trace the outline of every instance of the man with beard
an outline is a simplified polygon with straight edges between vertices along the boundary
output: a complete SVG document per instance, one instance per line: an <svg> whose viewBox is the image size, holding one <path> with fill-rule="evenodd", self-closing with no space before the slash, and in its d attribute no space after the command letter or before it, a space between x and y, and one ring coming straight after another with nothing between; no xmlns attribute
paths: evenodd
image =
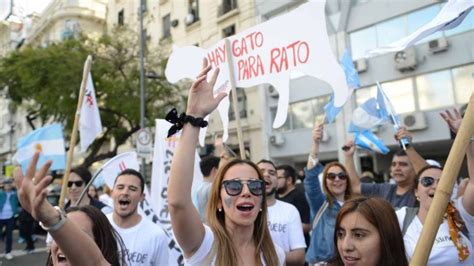
<svg viewBox="0 0 474 266"><path fill-rule="evenodd" d="M275 165L270 160L260 160L257 164L261 171L265 181L266 197L266 201L268 208L268 227L274 243L281 247L286 252L286 265L303 265L304 263L305 249L306 247L301 220L298 211L293 205L276 199L277 181L277 173Z"/></svg>
<svg viewBox="0 0 474 266"><path fill-rule="evenodd" d="M168 239L164 232L160 227L138 213L138 205L144 198L144 179L140 173L132 169L125 169L116 177L112 193L112 197L114 204L114 212L106 216L111 224L121 237L125 245L127 257L130 265L168 265Z"/></svg>
<svg viewBox="0 0 474 266"><path fill-rule="evenodd" d="M297 189L295 185L296 181L296 170L292 166L288 165L280 165L276 167L277 171L277 199L291 204L296 207L299 213L302 222L303 228L306 244L308 247L310 238L309 233L311 229L310 222L310 209L303 190Z"/></svg>

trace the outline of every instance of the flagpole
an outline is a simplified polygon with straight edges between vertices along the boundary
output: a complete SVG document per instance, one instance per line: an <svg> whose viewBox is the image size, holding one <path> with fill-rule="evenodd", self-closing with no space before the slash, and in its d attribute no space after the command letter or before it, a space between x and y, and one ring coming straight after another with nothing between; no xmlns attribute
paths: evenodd
<svg viewBox="0 0 474 266"><path fill-rule="evenodd" d="M79 124L80 112L83 100L89 72L91 67L92 57L93 56L89 55L86 60L84 65L83 74L79 95L78 102L75 115L73 127L71 134L71 139L70 141L65 172L63 178L62 188L59 200L59 207L62 208L64 207L64 202L66 194L68 181L71 169L74 153L74 148L77 140L78 124Z"/></svg>
<svg viewBox="0 0 474 266"><path fill-rule="evenodd" d="M430 207L413 255L410 265L414 266L419 265L426 265L438 230L441 224L448 205L456 178L462 163L465 152L471 137L474 132L474 93L472 93L460 127L448 156L444 169L442 172L433 200Z"/></svg>
<svg viewBox="0 0 474 266"><path fill-rule="evenodd" d="M233 108L234 114L236 119L237 131L238 140L239 144L240 154L241 159L246 159L245 150L243 141L242 130L241 126L240 115L237 104L238 103L237 98L236 86L234 74L234 70L232 58L231 47L230 42L228 38L226 38L225 41L225 46L227 61L227 63L229 71L229 79L231 87Z"/></svg>
<svg viewBox="0 0 474 266"><path fill-rule="evenodd" d="M394 113L394 109L390 101L387 101L390 106L390 116L394 125L394 128L397 132L401 127L398 120L393 113ZM406 151L406 147L409 143L408 139L406 137L399 139L399 142L404 151L405 149ZM384 98L384 102L386 98L387 99L388 99L379 82L377 81L376 83L378 88L382 94Z"/></svg>

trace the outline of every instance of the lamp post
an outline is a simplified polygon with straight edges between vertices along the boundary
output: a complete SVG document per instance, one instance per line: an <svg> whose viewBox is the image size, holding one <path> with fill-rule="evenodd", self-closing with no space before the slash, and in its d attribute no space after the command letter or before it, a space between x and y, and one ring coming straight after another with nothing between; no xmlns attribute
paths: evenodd
<svg viewBox="0 0 474 266"><path fill-rule="evenodd" d="M140 126L142 130L145 128L145 82L144 71L145 73L144 66L144 41L145 39L143 25L143 20L145 8L145 0L140 0L140 6L139 10L140 20ZM142 158L142 164L141 173L146 180L146 162L145 158Z"/></svg>

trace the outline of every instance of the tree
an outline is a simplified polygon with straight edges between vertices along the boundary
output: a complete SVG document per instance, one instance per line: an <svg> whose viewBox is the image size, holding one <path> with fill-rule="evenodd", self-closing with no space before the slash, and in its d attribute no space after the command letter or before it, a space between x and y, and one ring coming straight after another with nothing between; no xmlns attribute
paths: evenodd
<svg viewBox="0 0 474 266"><path fill-rule="evenodd" d="M62 123L65 127L65 133L68 137L72 129L82 75L83 64L88 54L93 55L92 74L103 127L103 135L96 139L89 149L82 165L87 167L95 162L115 156L119 147L127 141L134 133L140 129L139 56L138 34L122 28L114 30L111 34L102 36L99 40L93 40L82 36L77 39L70 39L63 42L52 44L44 48L30 46L13 52L6 57L0 60L0 88L6 88L8 97L15 103L26 107L30 118L40 118L41 123L52 120ZM150 127L155 118L163 117L170 107L177 104L183 100L179 87L169 83L162 77L146 81L146 124ZM145 68L162 74L166 60L161 50L145 51L146 59Z"/></svg>

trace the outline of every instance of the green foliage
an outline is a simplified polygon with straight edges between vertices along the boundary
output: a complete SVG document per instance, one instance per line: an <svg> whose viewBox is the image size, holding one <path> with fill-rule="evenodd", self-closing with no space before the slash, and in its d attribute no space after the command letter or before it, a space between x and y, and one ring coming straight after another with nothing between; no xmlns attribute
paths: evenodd
<svg viewBox="0 0 474 266"><path fill-rule="evenodd" d="M10 53L7 57L0 59L0 88L6 88L9 96L15 103L26 107L30 117L39 117L41 122L53 120L64 124L67 138L72 129L82 75L83 65L88 54L93 55L93 61L91 69L104 132L103 136L97 139L91 146L83 165L89 166L94 162L108 158L116 155L118 147L126 142L140 127L140 82L138 34L125 29L115 30L110 34L102 36L99 40L92 40L82 36L78 39L70 39L60 43L52 44L45 48L37 47L27 47ZM162 76L157 79L145 79L146 107L146 126L153 126L155 118L163 117L170 106L178 104L183 99L178 87L167 82ZM145 52L145 69L159 73L164 73L163 67L166 60L160 50Z"/></svg>

